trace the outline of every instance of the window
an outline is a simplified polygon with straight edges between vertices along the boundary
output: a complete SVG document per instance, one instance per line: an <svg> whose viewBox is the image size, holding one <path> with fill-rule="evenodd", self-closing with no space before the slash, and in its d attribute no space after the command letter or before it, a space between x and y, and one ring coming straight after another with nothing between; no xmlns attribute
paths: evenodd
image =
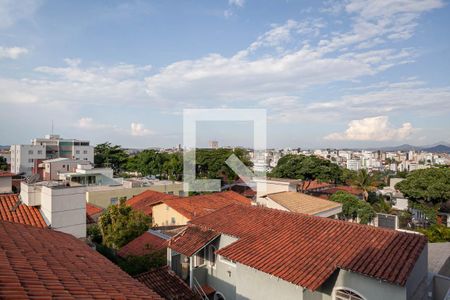
<svg viewBox="0 0 450 300"><path fill-rule="evenodd" d="M78 150L76 150L76 154L80 154L80 151Z"/></svg>
<svg viewBox="0 0 450 300"><path fill-rule="evenodd" d="M167 191L167 194L172 195L175 193L173 191L169 191L168 193Z"/></svg>
<svg viewBox="0 0 450 300"><path fill-rule="evenodd" d="M29 150L28 153L30 155L32 155L33 154L33 150Z"/></svg>
<svg viewBox="0 0 450 300"><path fill-rule="evenodd" d="M110 199L111 205L116 205L118 202L118 198L116 197L114 197Z"/></svg>
<svg viewBox="0 0 450 300"><path fill-rule="evenodd" d="M172 217L171 220L171 224L174 225L176 224L176 220L175 217Z"/></svg>
<svg viewBox="0 0 450 300"><path fill-rule="evenodd" d="M84 150L83 153L86 154L89 152L86 150Z"/></svg>
<svg viewBox="0 0 450 300"><path fill-rule="evenodd" d="M216 262L216 255L215 251L217 250L215 246L211 245L210 244L208 249L209 251L209 258L210 266L214 267Z"/></svg>
<svg viewBox="0 0 450 300"><path fill-rule="evenodd" d="M87 161L88 159L89 158L85 158L83 159Z"/></svg>
<svg viewBox="0 0 450 300"><path fill-rule="evenodd" d="M205 264L205 248L202 248L195 256L195 265L196 267L201 266Z"/></svg>
<svg viewBox="0 0 450 300"><path fill-rule="evenodd" d="M34 159L28 159L29 164L30 163L33 163L34 161Z"/></svg>
<svg viewBox="0 0 450 300"><path fill-rule="evenodd" d="M339 288L335 290L334 299L339 300L365 300L364 298L355 291L345 288Z"/></svg>
<svg viewBox="0 0 450 300"><path fill-rule="evenodd" d="M38 150L37 153L38 154L42 154L42 150Z"/></svg>

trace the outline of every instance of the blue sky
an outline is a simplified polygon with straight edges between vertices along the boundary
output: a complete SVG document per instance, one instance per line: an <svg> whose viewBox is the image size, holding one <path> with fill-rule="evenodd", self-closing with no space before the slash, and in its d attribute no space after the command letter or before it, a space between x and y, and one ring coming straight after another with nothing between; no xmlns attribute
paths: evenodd
<svg viewBox="0 0 450 300"><path fill-rule="evenodd" d="M406 143L421 145L450 140L450 4L444 0L320 1L100 1L0 0L0 144L26 143L32 138L49 133L53 119L56 132L66 137L91 139L94 143L108 141L130 147L174 146L182 142L182 109L195 108L262 108L268 111L268 147L339 147L396 145ZM232 124L220 122L203 123L198 125L199 145L206 145L208 140L218 140L221 145L251 146L252 123Z"/></svg>

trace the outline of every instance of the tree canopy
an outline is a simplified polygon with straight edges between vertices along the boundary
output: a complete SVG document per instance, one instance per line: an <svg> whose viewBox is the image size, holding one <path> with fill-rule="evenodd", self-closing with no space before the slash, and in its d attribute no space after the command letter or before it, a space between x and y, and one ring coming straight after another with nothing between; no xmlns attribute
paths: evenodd
<svg viewBox="0 0 450 300"><path fill-rule="evenodd" d="M371 174L365 169L360 169L356 174L350 181L351 185L362 190L363 192L364 200L367 201L368 199L369 192L376 190L377 186L380 184L376 176L377 175Z"/></svg>
<svg viewBox="0 0 450 300"><path fill-rule="evenodd" d="M306 182L314 180L324 181L331 182L329 181L335 182L340 181L342 174L342 169L336 164L324 159L319 158L315 156L295 155L291 154L280 158L277 165L270 174L271 177L284 178L298 179L306 181ZM307 189L306 185L301 189Z"/></svg>
<svg viewBox="0 0 450 300"><path fill-rule="evenodd" d="M331 202L332 201L338 202L342 204L342 212L339 217L346 220L355 220L359 219L359 223L363 224L367 224L372 221L375 216L375 212L371 205L368 203L359 199L355 196L349 193L341 191L338 191L330 197Z"/></svg>
<svg viewBox="0 0 450 300"><path fill-rule="evenodd" d="M136 155L129 158L127 165L127 170L132 171L136 171L140 173L144 176L152 175L157 177L160 179L165 179L180 180L182 176L183 170L182 153L171 153L161 152L154 150L144 150Z"/></svg>
<svg viewBox="0 0 450 300"><path fill-rule="evenodd" d="M2 156L0 156L0 170L3 171L8 171L8 166L6 158Z"/></svg>
<svg viewBox="0 0 450 300"><path fill-rule="evenodd" d="M115 174L119 173L124 170L126 164L128 159L128 154L118 145L113 145L109 142L105 142L94 147L94 163L96 167L111 167L114 171Z"/></svg>
<svg viewBox="0 0 450 300"><path fill-rule="evenodd" d="M417 170L413 171L407 175L406 179L396 184L396 188L402 192L409 199L413 201L431 204L445 203L445 202L450 200L450 168L446 167L442 167L440 168L432 168Z"/></svg>
<svg viewBox="0 0 450 300"><path fill-rule="evenodd" d="M115 249L119 249L123 246L142 234L147 231L151 223L151 218L139 211L137 211L126 205L123 198L118 205L110 205L106 211L101 215L98 222L102 237L102 242L104 246Z"/></svg>

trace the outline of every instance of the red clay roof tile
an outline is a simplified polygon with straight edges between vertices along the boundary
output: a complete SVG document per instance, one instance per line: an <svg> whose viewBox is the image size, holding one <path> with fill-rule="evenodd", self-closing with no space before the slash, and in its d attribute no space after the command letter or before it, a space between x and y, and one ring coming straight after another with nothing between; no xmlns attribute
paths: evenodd
<svg viewBox="0 0 450 300"><path fill-rule="evenodd" d="M259 207L250 207L239 205L230 205L205 216L197 218L191 221L190 228L197 226L203 231L207 229L237 237L239 240L217 251L217 253L235 261L301 286L313 290L318 289L334 271L339 268L359 273L402 286L406 284L408 276L427 242L426 238L421 235L382 229L365 225ZM191 234L188 241L195 239Z"/></svg>
<svg viewBox="0 0 450 300"><path fill-rule="evenodd" d="M130 242L123 247L118 251L118 255L122 257L126 257L131 255L134 256L141 256L155 252L160 251L166 248L168 241L152 233L147 231L140 236Z"/></svg>
<svg viewBox="0 0 450 300"><path fill-rule="evenodd" d="M166 266L161 268L155 269L135 276L136 279L145 285L153 290L166 299L183 300L200 299L199 296L194 293L184 281L180 279L177 275Z"/></svg>
<svg viewBox="0 0 450 300"><path fill-rule="evenodd" d="M204 229L200 227L196 226L187 226L184 230L172 238L169 242L168 247L174 250L179 253L183 254L187 256L191 256L203 247L207 243L219 236L219 233L213 230Z"/></svg>
<svg viewBox="0 0 450 300"><path fill-rule="evenodd" d="M19 200L18 194L7 194L5 195L0 195L0 220L9 221L43 228L48 227L42 216L38 208L21 204L14 209Z"/></svg>
<svg viewBox="0 0 450 300"><path fill-rule="evenodd" d="M81 241L70 235L49 229L44 229L0 220L0 299L28 299L40 297L48 299L53 298L61 298L72 299L81 298L162 299L159 295L132 278L108 260Z"/></svg>
<svg viewBox="0 0 450 300"><path fill-rule="evenodd" d="M152 215L152 207L157 204L161 203L165 200L172 199L178 199L179 197L151 190L147 190L133 197L125 202L134 209L141 211L147 215Z"/></svg>

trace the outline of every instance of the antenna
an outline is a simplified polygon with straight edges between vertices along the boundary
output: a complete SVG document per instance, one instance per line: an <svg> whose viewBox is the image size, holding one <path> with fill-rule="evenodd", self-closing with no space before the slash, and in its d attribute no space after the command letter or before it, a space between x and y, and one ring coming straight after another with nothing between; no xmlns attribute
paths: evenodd
<svg viewBox="0 0 450 300"><path fill-rule="evenodd" d="M51 133L53 136L54 132L54 123L52 119L51 126Z"/></svg>

